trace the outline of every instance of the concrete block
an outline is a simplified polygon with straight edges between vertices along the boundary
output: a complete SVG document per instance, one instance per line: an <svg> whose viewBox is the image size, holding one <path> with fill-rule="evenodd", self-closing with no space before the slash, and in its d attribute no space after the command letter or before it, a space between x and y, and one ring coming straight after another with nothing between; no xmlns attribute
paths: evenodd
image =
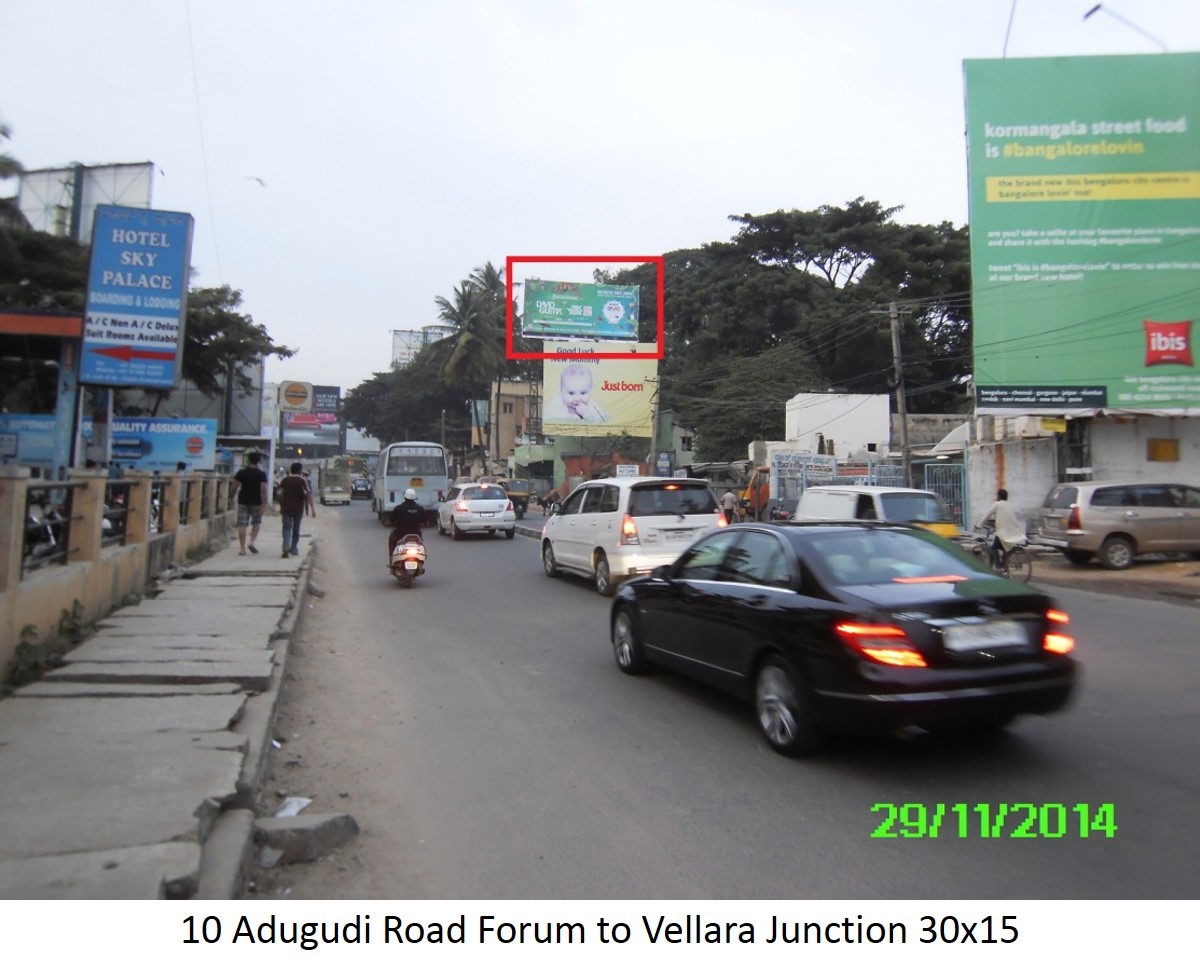
<svg viewBox="0 0 1200 980"><path fill-rule="evenodd" d="M260 818L255 823L255 841L258 845L271 848L282 853L281 863L309 862L319 858L352 839L359 831L358 825L350 814L301 814L293 817L277 818Z"/></svg>

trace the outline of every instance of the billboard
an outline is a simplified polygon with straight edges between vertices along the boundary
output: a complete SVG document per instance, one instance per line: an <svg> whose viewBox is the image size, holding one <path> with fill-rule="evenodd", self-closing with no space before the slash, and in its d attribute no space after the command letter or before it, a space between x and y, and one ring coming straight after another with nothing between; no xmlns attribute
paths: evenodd
<svg viewBox="0 0 1200 980"><path fill-rule="evenodd" d="M1194 350L1200 268L1200 123L1196 94L1200 89L1200 53L1070 58L982 60L964 62L970 180L970 232L976 399L979 414L1089 414L1101 409L1180 413L1200 407L1200 380Z"/></svg>
<svg viewBox="0 0 1200 980"><path fill-rule="evenodd" d="M527 279L524 284L523 301L522 335L526 337L584 337L636 340L638 332L639 286L584 284Z"/></svg>
<svg viewBox="0 0 1200 980"><path fill-rule="evenodd" d="M580 342L546 341L544 351L560 356L543 361L543 430L544 434L583 436L627 433L633 436L650 437L652 429L653 398L657 388L658 360L628 359L603 359L586 355L634 351L641 353L656 351L656 345L607 342ZM564 360L563 355L581 355Z"/></svg>
<svg viewBox="0 0 1200 980"><path fill-rule="evenodd" d="M313 385L311 411L303 412L282 412L281 443L288 446L321 446L339 448L341 444L340 402L340 387Z"/></svg>
<svg viewBox="0 0 1200 980"><path fill-rule="evenodd" d="M217 420L205 418L143 418L118 416L111 419L111 462L121 467L144 471L174 472L179 463L184 463L187 470L214 470L216 461ZM80 425L85 441L91 442L91 419L84 419Z"/></svg>
<svg viewBox="0 0 1200 980"><path fill-rule="evenodd" d="M190 214L104 205L95 210L79 379L81 383L115 387L174 388L179 381L186 312L193 220Z"/></svg>

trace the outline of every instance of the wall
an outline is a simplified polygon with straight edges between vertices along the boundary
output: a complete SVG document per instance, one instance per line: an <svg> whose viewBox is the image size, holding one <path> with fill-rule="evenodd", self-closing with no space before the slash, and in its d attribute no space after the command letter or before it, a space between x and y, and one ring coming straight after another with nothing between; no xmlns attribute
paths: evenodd
<svg viewBox="0 0 1200 980"><path fill-rule="evenodd" d="M995 499L997 490L1002 487L1008 490L1010 501L1031 531L1035 528L1041 504L1050 488L1057 482L1057 454L1054 438L1033 438L1006 442L981 443L968 446L966 453L969 511L967 529L979 524Z"/></svg>
<svg viewBox="0 0 1200 980"><path fill-rule="evenodd" d="M1200 486L1200 417L1160 417L1122 416L1097 418L1090 421L1091 440L1092 478L1098 480L1176 481ZM1153 462L1148 460L1148 439L1177 439L1179 443L1179 462Z"/></svg>
<svg viewBox="0 0 1200 980"><path fill-rule="evenodd" d="M819 436L834 440L836 457L843 460L853 453L866 451L868 444L874 444L879 452L887 452L890 438L890 395L881 395L827 393L801 393L788 400L785 407L785 439L795 451L817 454L819 447Z"/></svg>

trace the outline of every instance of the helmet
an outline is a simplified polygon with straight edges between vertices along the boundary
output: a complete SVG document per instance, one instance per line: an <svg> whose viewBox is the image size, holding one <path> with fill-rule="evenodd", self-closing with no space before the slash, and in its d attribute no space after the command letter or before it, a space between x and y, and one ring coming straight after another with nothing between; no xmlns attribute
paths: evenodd
<svg viewBox="0 0 1200 980"><path fill-rule="evenodd" d="M416 500L417 495L415 490L409 487L404 493L404 498L407 500Z"/></svg>

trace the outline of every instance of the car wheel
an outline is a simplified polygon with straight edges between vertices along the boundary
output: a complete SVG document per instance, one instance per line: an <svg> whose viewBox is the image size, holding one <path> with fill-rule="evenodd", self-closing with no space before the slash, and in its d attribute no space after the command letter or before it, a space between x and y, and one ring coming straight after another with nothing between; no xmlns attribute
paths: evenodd
<svg viewBox="0 0 1200 980"><path fill-rule="evenodd" d="M546 576L552 578L560 576L560 571L556 563L552 545L548 542L543 545L542 556L543 566Z"/></svg>
<svg viewBox="0 0 1200 980"><path fill-rule="evenodd" d="M603 596L612 596L616 590L616 586L612 579L611 572L607 557L604 553L600 553L596 560L594 576L596 590Z"/></svg>
<svg viewBox="0 0 1200 980"><path fill-rule="evenodd" d="M646 672L648 665L637 636L630 609L623 606L616 614L613 620L612 631L613 652L619 669L624 673L634 675Z"/></svg>
<svg viewBox="0 0 1200 980"><path fill-rule="evenodd" d="M505 531L505 535L508 540L512 540L515 536L515 529L510 529Z"/></svg>
<svg viewBox="0 0 1200 980"><path fill-rule="evenodd" d="M818 737L812 714L812 696L807 685L780 656L771 656L765 660L759 671L755 686L755 706L760 732L773 750L787 756L796 756L810 751L817 745Z"/></svg>
<svg viewBox="0 0 1200 980"><path fill-rule="evenodd" d="M439 515L437 522L437 528L439 536L445 536L447 533Z"/></svg>
<svg viewBox="0 0 1200 980"><path fill-rule="evenodd" d="M452 517L450 527L451 535L453 540L462 540L464 536L464 532L461 531Z"/></svg>
<svg viewBox="0 0 1200 980"><path fill-rule="evenodd" d="M1112 570L1126 570L1133 564L1135 553L1135 548L1132 541L1123 537L1111 537L1104 542L1098 554L1099 561L1104 568Z"/></svg>
<svg viewBox="0 0 1200 980"><path fill-rule="evenodd" d="M1082 551L1074 549L1066 549L1065 556L1068 562L1074 565L1081 566L1085 565L1090 562L1093 556L1091 552Z"/></svg>

